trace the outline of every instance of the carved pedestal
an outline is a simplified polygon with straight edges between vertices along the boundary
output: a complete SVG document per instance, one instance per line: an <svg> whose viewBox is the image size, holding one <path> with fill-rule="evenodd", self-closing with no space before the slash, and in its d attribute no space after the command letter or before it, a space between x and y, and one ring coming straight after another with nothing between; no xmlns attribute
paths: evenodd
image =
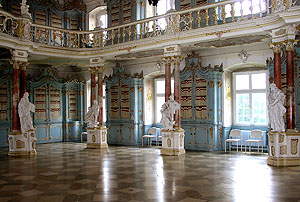
<svg viewBox="0 0 300 202"><path fill-rule="evenodd" d="M270 150L268 160L268 165L275 166L293 166L300 165L300 132L298 132L294 130L289 130L286 132L270 132L268 133L269 139L269 144Z"/></svg>
<svg viewBox="0 0 300 202"><path fill-rule="evenodd" d="M22 134L21 132L16 132L10 133L8 137L9 145L9 151L8 155L13 156L27 156L34 155L36 154L35 143L37 139L36 140L35 131L33 130L29 131L28 131Z"/></svg>
<svg viewBox="0 0 300 202"><path fill-rule="evenodd" d="M164 155L177 156L185 153L184 144L184 130L181 128L180 128L173 131L162 130L161 132L162 138L162 144L161 155Z"/></svg>
<svg viewBox="0 0 300 202"><path fill-rule="evenodd" d="M103 149L108 148L107 141L107 128L103 127L99 128L87 128L87 148L90 149Z"/></svg>

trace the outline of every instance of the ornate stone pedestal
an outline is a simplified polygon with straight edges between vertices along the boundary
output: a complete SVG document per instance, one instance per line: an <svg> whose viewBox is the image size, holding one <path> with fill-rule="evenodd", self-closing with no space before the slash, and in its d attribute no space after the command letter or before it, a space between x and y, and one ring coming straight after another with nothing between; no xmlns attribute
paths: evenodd
<svg viewBox="0 0 300 202"><path fill-rule="evenodd" d="M162 139L162 144L161 155L164 155L177 156L185 153L184 144L184 131L182 128L178 128L178 129L172 131L164 130L161 131Z"/></svg>
<svg viewBox="0 0 300 202"><path fill-rule="evenodd" d="M272 131L268 133L269 139L269 146L270 152L267 163L272 166L293 166L300 165L300 132L298 132L294 130L289 130L286 132L272 132Z"/></svg>
<svg viewBox="0 0 300 202"><path fill-rule="evenodd" d="M99 128L87 128L87 148L90 149L104 149L108 148L107 141L107 128L103 127Z"/></svg>
<svg viewBox="0 0 300 202"><path fill-rule="evenodd" d="M8 155L13 156L27 156L34 155L36 154L35 143L37 139L36 140L35 131L33 130L29 131L28 131L22 134L20 131L10 133L8 138L9 144L9 151Z"/></svg>

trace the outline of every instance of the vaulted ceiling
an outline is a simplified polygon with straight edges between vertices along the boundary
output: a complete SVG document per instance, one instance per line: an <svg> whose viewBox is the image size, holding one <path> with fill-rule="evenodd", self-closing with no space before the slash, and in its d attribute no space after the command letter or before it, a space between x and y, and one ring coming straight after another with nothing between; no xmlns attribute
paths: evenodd
<svg viewBox="0 0 300 202"><path fill-rule="evenodd" d="M88 13L94 9L94 8L98 8L97 7L106 5L106 3L104 3L104 0L84 0L82 1L86 4L87 8L87 13Z"/></svg>

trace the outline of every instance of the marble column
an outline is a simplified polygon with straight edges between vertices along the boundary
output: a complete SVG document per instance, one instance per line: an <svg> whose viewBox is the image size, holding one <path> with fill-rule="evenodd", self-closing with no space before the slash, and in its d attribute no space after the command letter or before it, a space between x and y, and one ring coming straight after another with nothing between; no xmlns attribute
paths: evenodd
<svg viewBox="0 0 300 202"><path fill-rule="evenodd" d="M96 69L95 67L91 67L90 69L91 73L91 97L90 104L92 105L94 100L96 100Z"/></svg>
<svg viewBox="0 0 300 202"><path fill-rule="evenodd" d="M287 98L287 114L286 112L287 120L287 129L295 129L295 93L294 72L294 45L295 41L293 40L288 40L286 44L286 57L287 55L286 63L287 83L286 100Z"/></svg>
<svg viewBox="0 0 300 202"><path fill-rule="evenodd" d="M100 111L99 114L98 118L99 126L102 127L103 127L103 75L104 67L102 66L101 65L98 69L98 95L99 111Z"/></svg>
<svg viewBox="0 0 300 202"><path fill-rule="evenodd" d="M182 56L175 56L174 61L174 70L175 68L174 75L174 100L180 104L181 100L181 95L180 88L181 90L180 83L180 63L182 59ZM177 110L175 114L175 128L180 128L181 126L181 119L180 110Z"/></svg>
<svg viewBox="0 0 300 202"><path fill-rule="evenodd" d="M24 62L20 64L21 68L21 84L20 88L21 92L21 99L26 91L26 70L28 63L26 62Z"/></svg>
<svg viewBox="0 0 300 202"><path fill-rule="evenodd" d="M271 45L273 46L272 47L274 52L274 83L276 84L277 88L282 89L281 80L281 54L280 56L281 50L281 44L279 43L275 43Z"/></svg>
<svg viewBox="0 0 300 202"><path fill-rule="evenodd" d="M163 60L165 64L165 102L167 102L168 101L170 96L171 96L171 57L164 57Z"/></svg>
<svg viewBox="0 0 300 202"><path fill-rule="evenodd" d="M14 61L13 64L13 81L12 98L12 130L14 131L18 131L20 130L20 126L18 112L18 104L20 99L19 94L20 94L19 83L19 61Z"/></svg>

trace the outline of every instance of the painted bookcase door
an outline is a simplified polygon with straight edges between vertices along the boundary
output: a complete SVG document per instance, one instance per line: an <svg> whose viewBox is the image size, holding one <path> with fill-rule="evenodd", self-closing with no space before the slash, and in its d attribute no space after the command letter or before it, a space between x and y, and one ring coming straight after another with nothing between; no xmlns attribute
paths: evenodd
<svg viewBox="0 0 300 202"><path fill-rule="evenodd" d="M8 141L7 143L8 138L8 134L10 131L12 125L11 120L11 95L12 79L11 75L9 71L4 71L6 72L3 72L0 78L0 147L7 146L8 146Z"/></svg>
<svg viewBox="0 0 300 202"><path fill-rule="evenodd" d="M63 85L57 78L55 69L51 68L45 68L44 73L38 78L34 81L29 82L30 90L31 100L35 105L36 109L34 115L34 126L36 128L37 143L56 142L62 141L63 133L63 95L62 93L63 89Z"/></svg>
<svg viewBox="0 0 300 202"><path fill-rule="evenodd" d="M66 96L65 98L66 108L65 120L66 124L66 132L64 141L79 141L84 127L84 98L83 96L84 86L83 82L72 81L65 84L65 88Z"/></svg>
<svg viewBox="0 0 300 202"><path fill-rule="evenodd" d="M142 115L142 84L143 86L142 78L142 74L137 76L138 78L132 76L124 73L124 69L118 65L114 69L113 75L105 78L104 80L106 84L106 94L107 118L106 125L108 128L108 143L118 145L135 145L139 144L142 133L143 126Z"/></svg>
<svg viewBox="0 0 300 202"><path fill-rule="evenodd" d="M191 150L195 150L212 151L221 149L221 140L219 137L220 128L222 128L221 117L220 115L221 111L221 88L222 70L219 66L211 67L212 66L202 67L199 55L192 53L186 57L186 67L181 72L181 120L182 128L185 129L185 148Z"/></svg>

